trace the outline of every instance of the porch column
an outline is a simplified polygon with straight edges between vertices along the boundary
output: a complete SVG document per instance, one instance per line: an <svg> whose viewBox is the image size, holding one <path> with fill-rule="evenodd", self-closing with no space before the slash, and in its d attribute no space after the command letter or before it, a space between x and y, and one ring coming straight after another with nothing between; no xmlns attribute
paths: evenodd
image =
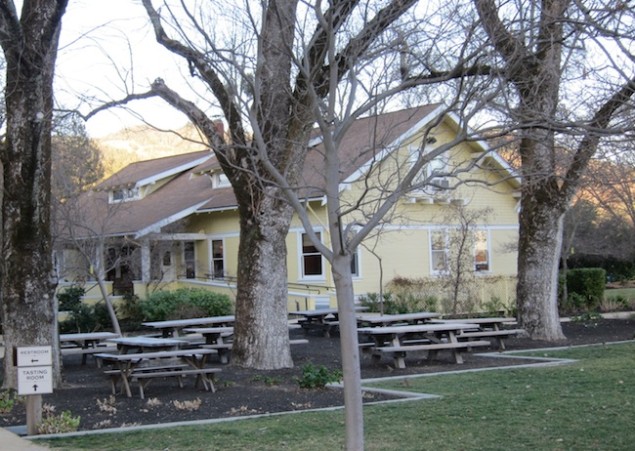
<svg viewBox="0 0 635 451"><path fill-rule="evenodd" d="M96 246L94 263L95 265L93 269L95 274L94 275L97 280L105 280L106 274L105 267L105 263L104 244L102 240L99 240Z"/></svg>
<svg viewBox="0 0 635 451"><path fill-rule="evenodd" d="M148 240L143 240L141 244L141 274L142 282L147 283L151 281L151 262L150 245Z"/></svg>

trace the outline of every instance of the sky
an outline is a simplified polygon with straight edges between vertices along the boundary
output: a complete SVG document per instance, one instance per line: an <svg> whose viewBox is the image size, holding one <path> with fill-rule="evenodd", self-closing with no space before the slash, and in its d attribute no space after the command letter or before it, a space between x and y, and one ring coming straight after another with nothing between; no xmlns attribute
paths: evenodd
<svg viewBox="0 0 635 451"><path fill-rule="evenodd" d="M184 64L156 42L144 9L138 0L70 0L63 22L56 71L55 91L58 108L77 108L84 114L104 102L123 97L126 93L146 91L153 80L160 77L177 87L183 84L182 68ZM153 124L166 129L177 128L187 123L187 119L162 101L155 99L135 102L131 105L137 113ZM120 108L100 113L85 123L90 136L97 137L143 122Z"/></svg>

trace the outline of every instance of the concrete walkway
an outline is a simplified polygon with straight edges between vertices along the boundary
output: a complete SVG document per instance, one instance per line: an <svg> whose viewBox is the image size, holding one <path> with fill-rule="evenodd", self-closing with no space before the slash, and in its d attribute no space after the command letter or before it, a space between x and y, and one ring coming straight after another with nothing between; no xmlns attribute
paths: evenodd
<svg viewBox="0 0 635 451"><path fill-rule="evenodd" d="M37 445L28 440L23 438L4 428L0 428L0 449L3 451L45 451L50 449L45 446Z"/></svg>

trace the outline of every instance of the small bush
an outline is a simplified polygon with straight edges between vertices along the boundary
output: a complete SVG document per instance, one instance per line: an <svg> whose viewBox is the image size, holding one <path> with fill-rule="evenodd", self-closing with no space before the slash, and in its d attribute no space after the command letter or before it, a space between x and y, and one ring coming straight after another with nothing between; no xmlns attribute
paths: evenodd
<svg viewBox="0 0 635 451"><path fill-rule="evenodd" d="M174 291L161 291L153 293L149 298L142 301L138 304L141 310L145 321L155 321L196 317L230 315L233 311L233 306L229 296L202 289L181 288Z"/></svg>
<svg viewBox="0 0 635 451"><path fill-rule="evenodd" d="M117 311L120 316L119 322L122 331L136 331L141 328L141 324L144 320L143 313L141 306L141 302L138 296L128 293L123 296L121 303L117 306Z"/></svg>
<svg viewBox="0 0 635 451"><path fill-rule="evenodd" d="M83 333L109 329L111 326L111 320L106 306L104 302L99 302L93 305L80 304L75 310L71 311L67 319L59 323L59 327L60 333Z"/></svg>
<svg viewBox="0 0 635 451"><path fill-rule="evenodd" d="M324 388L327 384L342 381L342 372L338 370L330 370L323 366L316 366L310 363L308 363L302 367L302 376L296 379L300 387L311 389Z"/></svg>
<svg viewBox="0 0 635 451"><path fill-rule="evenodd" d="M85 288L78 286L71 286L62 291L60 291L57 295L59 306L59 311L74 311L81 307L82 303L82 298L85 294Z"/></svg>
<svg viewBox="0 0 635 451"><path fill-rule="evenodd" d="M575 294L583 298L583 305L579 306L589 310L597 309L604 296L604 291L606 283L606 271L601 268L580 268L567 271L566 280L568 291L571 295Z"/></svg>
<svg viewBox="0 0 635 451"><path fill-rule="evenodd" d="M359 298L361 305L367 308L369 312L382 312L386 314L395 314L408 313L420 311L436 311L438 307L438 299L434 296L430 295L423 297L416 294L406 292L398 293L387 292L383 294L383 306L378 293L369 293L365 296Z"/></svg>
<svg viewBox="0 0 635 451"><path fill-rule="evenodd" d="M69 411L64 411L59 415L54 415L55 407L48 405L43 405L43 417L42 421L38 426L38 432L41 434L56 434L60 433L73 432L78 430L81 419L79 416L73 417Z"/></svg>
<svg viewBox="0 0 635 451"><path fill-rule="evenodd" d="M6 414L12 411L15 405L16 401L16 395L15 391L11 390L0 390L0 414Z"/></svg>

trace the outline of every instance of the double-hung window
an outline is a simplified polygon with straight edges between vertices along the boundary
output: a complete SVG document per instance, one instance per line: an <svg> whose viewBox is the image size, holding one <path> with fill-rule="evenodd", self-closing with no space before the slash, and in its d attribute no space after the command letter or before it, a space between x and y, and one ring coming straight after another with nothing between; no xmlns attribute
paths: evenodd
<svg viewBox="0 0 635 451"><path fill-rule="evenodd" d="M356 278L361 276L360 265L360 253L359 248L352 254L351 259L351 271L352 277Z"/></svg>
<svg viewBox="0 0 635 451"><path fill-rule="evenodd" d="M224 265L224 251L223 240L212 240L212 277L216 279L220 279L224 278L225 274Z"/></svg>
<svg viewBox="0 0 635 451"><path fill-rule="evenodd" d="M447 272L449 268L449 244L448 235L446 230L433 230L430 234L430 251L431 273L434 275L439 275Z"/></svg>
<svg viewBox="0 0 635 451"><path fill-rule="evenodd" d="M474 270L477 272L484 272L490 270L489 248L488 237L488 232L485 230L480 230L475 232L474 237Z"/></svg>
<svg viewBox="0 0 635 451"><path fill-rule="evenodd" d="M196 265L195 248L195 244L192 240L184 243L183 252L183 257L185 266L186 276L187 279L192 279L196 278Z"/></svg>
<svg viewBox="0 0 635 451"><path fill-rule="evenodd" d="M322 256L316 247L311 241L309 237L306 233L303 233L301 238L302 242L301 269L303 278L323 278L324 274L323 269ZM316 236L321 239L321 232L315 232Z"/></svg>

